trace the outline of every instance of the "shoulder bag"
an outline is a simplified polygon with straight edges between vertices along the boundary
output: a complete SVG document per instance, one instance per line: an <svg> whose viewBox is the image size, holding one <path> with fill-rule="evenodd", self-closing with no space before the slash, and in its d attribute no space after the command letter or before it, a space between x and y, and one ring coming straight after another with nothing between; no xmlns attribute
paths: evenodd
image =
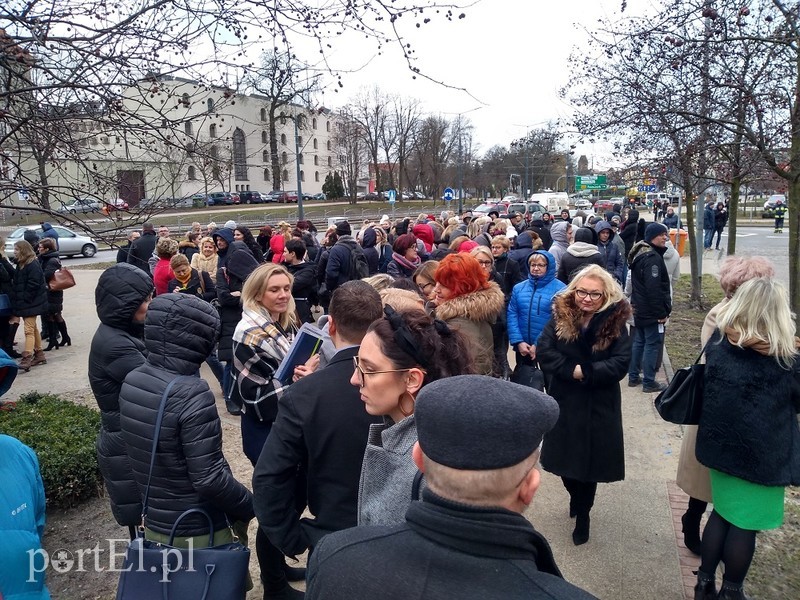
<svg viewBox="0 0 800 600"><path fill-rule="evenodd" d="M75 286L75 280L70 270L63 266L54 272L53 276L48 285L51 291L62 291Z"/></svg>
<svg viewBox="0 0 800 600"><path fill-rule="evenodd" d="M687 425L698 425L702 409L705 364L699 362L711 340L709 340L691 366L682 368L675 373L667 388L658 395L654 402L656 410L663 419L671 423Z"/></svg>
<svg viewBox="0 0 800 600"><path fill-rule="evenodd" d="M167 387L161 399L156 421L147 485L143 501L142 522L135 539L130 542L125 554L116 600L245 600L250 550L239 543L235 534L233 543L214 546L214 531L211 516L202 509L190 509L182 513L175 521L166 544L145 539L144 521L146 516L151 481L162 420L167 399L173 385L184 377L177 377ZM187 516L196 513L206 516L209 527L209 546L205 548L178 548L173 545L179 523Z"/></svg>

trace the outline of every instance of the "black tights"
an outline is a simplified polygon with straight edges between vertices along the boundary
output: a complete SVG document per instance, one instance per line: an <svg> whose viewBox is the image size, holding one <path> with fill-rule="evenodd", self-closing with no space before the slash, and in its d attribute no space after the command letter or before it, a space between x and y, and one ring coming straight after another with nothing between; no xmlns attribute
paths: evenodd
<svg viewBox="0 0 800 600"><path fill-rule="evenodd" d="M570 478L562 477L562 481L570 496L570 507L573 508L576 515L588 515L593 505L597 487L597 482L586 482Z"/></svg>
<svg viewBox="0 0 800 600"><path fill-rule="evenodd" d="M714 509L705 527L702 538L702 559L700 570L705 574L713 576L721 560L725 565L724 580L736 585L741 585L745 579L755 551L756 531L742 529L728 522Z"/></svg>

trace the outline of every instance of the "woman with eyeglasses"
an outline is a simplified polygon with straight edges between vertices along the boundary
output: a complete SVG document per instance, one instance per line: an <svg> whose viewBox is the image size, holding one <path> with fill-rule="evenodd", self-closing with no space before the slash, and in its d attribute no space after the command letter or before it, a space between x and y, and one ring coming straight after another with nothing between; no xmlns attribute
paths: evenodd
<svg viewBox="0 0 800 600"><path fill-rule="evenodd" d="M507 358L508 350L508 340L506 314L507 298L504 293L504 303L495 321L491 324L493 340L493 357L492 376L505 379L509 374L509 367ZM501 279L495 268L495 262L492 249L485 246L480 246L471 250L470 254L475 257L482 268L488 273L490 280L502 287Z"/></svg>
<svg viewBox="0 0 800 600"><path fill-rule="evenodd" d="M543 468L561 477L570 497L570 517L576 517L576 524L572 535L575 546L585 543L589 540L590 516L598 483L624 480L624 456L620 380L626 374L631 355L631 344L626 325L631 309L619 285L605 269L598 265L590 265L577 273L566 289L554 298L552 317L539 338L537 356L547 384L547 392L559 403L560 415L555 427L545 436L541 459Z"/></svg>
<svg viewBox="0 0 800 600"><path fill-rule="evenodd" d="M359 487L358 525L387 525L401 523L412 500L417 470L410 456L417 436L413 415L417 393L428 383L445 377L473 373L470 351L464 337L440 321L432 319L421 310L396 311L388 304L384 310L385 316L370 326L354 359L354 372L350 382L359 388L367 413L385 418L383 423L371 425L363 462Z"/></svg>
<svg viewBox="0 0 800 600"><path fill-rule="evenodd" d="M553 296L567 286L556 278L556 267L554 258L549 252L542 250L530 252L527 261L529 271L527 279L514 286L507 309L507 329L510 343L515 351L517 367L535 367L537 358L537 345L539 336L550 319Z"/></svg>
<svg viewBox="0 0 800 600"><path fill-rule="evenodd" d="M410 278L421 262L418 252L417 239L412 233L408 233L398 236L392 246L393 250L392 259L387 263L386 273L396 278Z"/></svg>
<svg viewBox="0 0 800 600"><path fill-rule="evenodd" d="M436 283L434 304L436 316L464 334L469 342L475 362L475 370L476 374L491 375L493 371L493 355L494 339L492 328L504 306L504 297L498 285L490 279L491 268L485 269L475 257L461 251L460 253L446 256L440 263L434 275Z"/></svg>
<svg viewBox="0 0 800 600"><path fill-rule="evenodd" d="M413 273L412 278L425 302L426 309L431 311L436 307L433 303L435 296L435 279L434 274L439 265L439 261L434 260L430 260L421 264Z"/></svg>

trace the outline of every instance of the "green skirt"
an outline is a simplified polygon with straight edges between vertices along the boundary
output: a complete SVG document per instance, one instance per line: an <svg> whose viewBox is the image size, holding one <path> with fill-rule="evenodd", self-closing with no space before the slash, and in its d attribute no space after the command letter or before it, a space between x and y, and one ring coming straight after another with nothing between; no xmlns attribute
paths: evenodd
<svg viewBox="0 0 800 600"><path fill-rule="evenodd" d="M765 486L749 482L710 468L712 495L714 508L725 520L742 529L759 531L779 528L783 524L784 514L784 500L785 488L781 486Z"/></svg>

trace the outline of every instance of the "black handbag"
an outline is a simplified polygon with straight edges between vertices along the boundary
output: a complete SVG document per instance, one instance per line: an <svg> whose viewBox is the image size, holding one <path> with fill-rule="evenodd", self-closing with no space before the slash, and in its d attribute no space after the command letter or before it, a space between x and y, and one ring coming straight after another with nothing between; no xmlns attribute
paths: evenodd
<svg viewBox="0 0 800 600"><path fill-rule="evenodd" d="M544 376L541 370L534 365L528 364L517 364L510 378L511 382L526 386L540 391L544 391Z"/></svg>
<svg viewBox="0 0 800 600"><path fill-rule="evenodd" d="M682 368L675 373L667 388L660 393L654 401L655 407L661 417L671 423L687 425L698 425L702 409L705 364L698 362L705 352L707 344L691 366Z"/></svg>
<svg viewBox="0 0 800 600"><path fill-rule="evenodd" d="M204 510L195 507L184 512L175 520L167 544L145 539L144 526L140 527L136 538L129 543L125 554L116 599L121 600L244 600L246 596L247 577L251 551L236 539L231 543L214 546L214 529L212 517ZM190 514L201 514L207 518L209 529L209 548L178 548L173 545L179 522ZM155 461L157 444L167 397L173 385L183 377L178 377L168 385L162 397L156 421L147 486L144 494L142 524L146 516L151 479Z"/></svg>

